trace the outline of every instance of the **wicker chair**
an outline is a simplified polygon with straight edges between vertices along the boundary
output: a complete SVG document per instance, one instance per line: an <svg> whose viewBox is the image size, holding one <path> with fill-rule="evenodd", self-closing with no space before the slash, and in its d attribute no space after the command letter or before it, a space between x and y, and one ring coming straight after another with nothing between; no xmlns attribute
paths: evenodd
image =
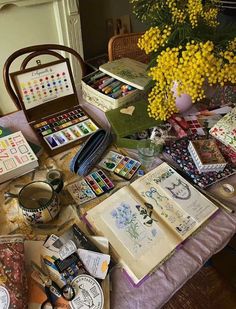
<svg viewBox="0 0 236 309"><path fill-rule="evenodd" d="M109 61L115 60L118 59L125 57L137 60L144 63L148 63L149 61L149 56L146 55L145 52L138 48L137 44L138 40L141 36L144 33L127 33L129 34L124 34L118 35L111 37L108 43L108 55Z"/></svg>

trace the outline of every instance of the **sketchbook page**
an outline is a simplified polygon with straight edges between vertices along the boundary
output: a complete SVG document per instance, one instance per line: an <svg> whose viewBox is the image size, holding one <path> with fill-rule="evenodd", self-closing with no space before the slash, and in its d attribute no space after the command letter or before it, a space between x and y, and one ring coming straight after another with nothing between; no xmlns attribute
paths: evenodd
<svg viewBox="0 0 236 309"><path fill-rule="evenodd" d="M144 200L152 205L157 213L161 216L174 231L184 239L186 238L214 213L218 208L181 176L167 164L163 163L143 177L135 181L131 186Z"/></svg>
<svg viewBox="0 0 236 309"><path fill-rule="evenodd" d="M94 227L98 234L105 236L109 241L111 245L119 256L121 262L126 264L129 269L134 273L138 280L140 280L146 275L168 255L180 242L177 238L169 237L168 229L158 222L153 220L149 216L145 217L139 210L143 206L139 199L137 198L130 192L129 187L124 187L88 212L86 217L90 224Z"/></svg>

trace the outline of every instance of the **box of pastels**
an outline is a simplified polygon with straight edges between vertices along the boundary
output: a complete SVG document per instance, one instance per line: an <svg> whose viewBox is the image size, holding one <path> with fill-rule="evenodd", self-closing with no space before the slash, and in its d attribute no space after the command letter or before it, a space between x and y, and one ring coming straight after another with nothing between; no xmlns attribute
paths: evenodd
<svg viewBox="0 0 236 309"><path fill-rule="evenodd" d="M37 135L41 143L50 155L56 154L74 146L82 142L99 128L95 121L80 107L74 83L73 77L68 59L63 59L35 67L18 71L10 74L14 85L18 99L30 125Z"/></svg>
<svg viewBox="0 0 236 309"><path fill-rule="evenodd" d="M85 100L105 112L109 110L117 108L127 103L134 101L143 96L148 88L149 83L151 79L147 75L147 65L132 59L126 58L122 58L117 60L103 64L99 68L99 70L88 75L82 79L82 93Z"/></svg>

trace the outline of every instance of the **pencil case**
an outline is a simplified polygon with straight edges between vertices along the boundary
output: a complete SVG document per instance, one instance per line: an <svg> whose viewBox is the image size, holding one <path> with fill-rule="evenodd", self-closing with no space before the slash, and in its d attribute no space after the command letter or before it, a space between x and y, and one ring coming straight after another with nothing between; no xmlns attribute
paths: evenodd
<svg viewBox="0 0 236 309"><path fill-rule="evenodd" d="M112 136L110 131L107 131L103 129L99 129L92 135L90 137L86 142L80 149L70 163L70 170L75 173L79 175L83 176L87 175L94 166L100 159L102 155L105 151L112 141Z"/></svg>

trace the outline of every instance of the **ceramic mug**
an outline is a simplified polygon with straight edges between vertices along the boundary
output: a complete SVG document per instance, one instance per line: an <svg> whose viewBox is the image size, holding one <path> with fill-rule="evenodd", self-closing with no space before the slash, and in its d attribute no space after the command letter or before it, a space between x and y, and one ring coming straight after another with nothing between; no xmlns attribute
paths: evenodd
<svg viewBox="0 0 236 309"><path fill-rule="evenodd" d="M58 194L63 186L61 183L51 184L45 181L35 181L23 186L18 195L14 195L10 193L6 194L9 196L18 198L19 206L22 210L23 215L27 221L31 224L38 224L47 223L56 217L60 210L60 203Z"/></svg>

